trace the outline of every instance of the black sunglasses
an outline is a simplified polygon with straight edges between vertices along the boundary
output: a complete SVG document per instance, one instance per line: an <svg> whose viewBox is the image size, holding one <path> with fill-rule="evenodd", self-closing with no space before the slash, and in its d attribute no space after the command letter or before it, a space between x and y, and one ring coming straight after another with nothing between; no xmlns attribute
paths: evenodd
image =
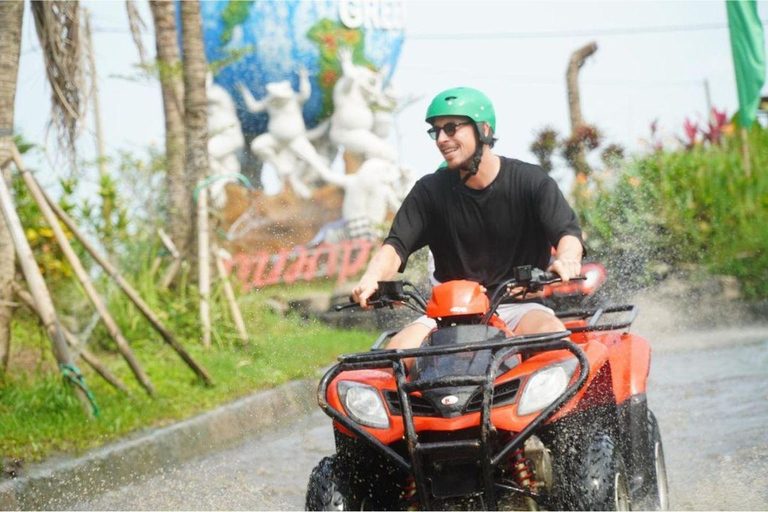
<svg viewBox="0 0 768 512"><path fill-rule="evenodd" d="M465 122L461 122L457 123L450 122L441 127L434 126L426 131L432 139L436 141L439 136L441 131L444 131L447 136L452 137L456 132L457 128L463 125L471 124L473 121L469 121Z"/></svg>

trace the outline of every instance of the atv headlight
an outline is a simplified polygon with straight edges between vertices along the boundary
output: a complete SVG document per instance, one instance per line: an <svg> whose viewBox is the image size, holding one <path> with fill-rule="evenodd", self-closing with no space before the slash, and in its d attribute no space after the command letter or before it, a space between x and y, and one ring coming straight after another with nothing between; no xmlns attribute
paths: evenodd
<svg viewBox="0 0 768 512"><path fill-rule="evenodd" d="M575 357L567 360L541 369L531 375L524 387L518 405L517 414L521 416L527 415L541 410L553 403L566 389L571 379L577 365Z"/></svg>
<svg viewBox="0 0 768 512"><path fill-rule="evenodd" d="M379 391L374 387L357 382L351 381L340 381L337 386L338 392L342 403L348 415L359 424L375 428L385 429L389 427L389 420Z"/></svg>

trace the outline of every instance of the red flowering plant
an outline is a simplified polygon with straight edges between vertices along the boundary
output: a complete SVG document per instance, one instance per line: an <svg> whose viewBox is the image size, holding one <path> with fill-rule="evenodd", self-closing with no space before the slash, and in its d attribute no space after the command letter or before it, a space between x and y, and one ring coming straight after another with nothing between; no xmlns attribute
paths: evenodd
<svg viewBox="0 0 768 512"><path fill-rule="evenodd" d="M699 127L698 122L693 122L688 118L686 118L683 128L685 136L685 139L680 139L686 149L691 149L700 143L698 136L699 134Z"/></svg>
<svg viewBox="0 0 768 512"><path fill-rule="evenodd" d="M722 145L725 136L730 136L733 132L733 124L729 121L725 110L718 110L714 107L711 112L710 119L705 123L700 124L687 118L684 123L683 128L684 137L677 138L686 149L690 150L699 145L705 143L712 145Z"/></svg>
<svg viewBox="0 0 768 512"><path fill-rule="evenodd" d="M710 120L708 121L706 130L701 130L704 140L714 145L721 145L724 135L730 135L732 132L732 128L731 124L728 120L725 110L719 111L715 108L713 108L711 113Z"/></svg>

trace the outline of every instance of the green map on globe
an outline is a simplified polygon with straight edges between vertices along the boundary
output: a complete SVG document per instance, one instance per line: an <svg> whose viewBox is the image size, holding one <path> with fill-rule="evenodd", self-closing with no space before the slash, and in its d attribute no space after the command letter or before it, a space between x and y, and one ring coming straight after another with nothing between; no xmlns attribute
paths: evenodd
<svg viewBox="0 0 768 512"><path fill-rule="evenodd" d="M378 70L385 66L389 69L388 81L395 69L404 42L402 0L346 0L342 1L266 0L221 2L201 2L204 40L207 59L217 71L213 80L228 91L237 105L239 119L246 134L258 134L266 131L267 115L248 113L236 88L237 83L244 83L257 99L264 96L266 83L289 80L298 91L298 70L303 67L309 71L313 93L304 107L305 122L310 129L333 112L332 89L341 73L338 57L339 48L351 48L354 63Z"/></svg>

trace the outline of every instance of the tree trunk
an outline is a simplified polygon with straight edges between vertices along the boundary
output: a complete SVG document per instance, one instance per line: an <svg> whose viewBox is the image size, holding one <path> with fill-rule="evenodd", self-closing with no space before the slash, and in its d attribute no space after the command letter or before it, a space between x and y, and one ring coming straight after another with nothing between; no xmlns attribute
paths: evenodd
<svg viewBox="0 0 768 512"><path fill-rule="evenodd" d="M150 5L155 27L157 62L161 84L165 121L166 143L166 178L169 196L169 229L171 238L181 253L185 252L190 230L189 213L189 195L185 181L185 140L184 117L184 85L181 74L180 60L175 15L175 3L161 0L151 0Z"/></svg>
<svg viewBox="0 0 768 512"><path fill-rule="evenodd" d="M584 124L581 111L579 85L578 84L578 75L587 58L597 51L597 44L592 42L575 51L572 55L566 72L568 101L572 134L575 133L578 127Z"/></svg>
<svg viewBox="0 0 768 512"><path fill-rule="evenodd" d="M198 0L181 1L182 42L185 94L184 98L185 116L184 115L186 150L186 182L190 200L187 213L193 224L187 246L189 250L187 252L190 258L194 258L194 249L197 245L196 205L194 204L193 191L199 182L208 177L209 167L207 146L208 142L206 79L207 64L204 50L200 4Z"/></svg>
<svg viewBox="0 0 768 512"><path fill-rule="evenodd" d="M24 6L23 0L0 1L0 174L6 181L10 180L10 171L8 166L4 172L2 167L12 156L11 149L13 142L14 108L21 42L21 34ZM13 309L9 304L13 298L12 284L14 279L15 265L15 250L6 223L0 219L0 372L7 368L10 347L11 325Z"/></svg>
<svg viewBox="0 0 768 512"><path fill-rule="evenodd" d="M598 48L596 42L591 42L575 51L571 56L566 74L568 101L569 110L571 125L571 138L576 139L578 136L579 128L584 125L584 122L581 110L579 85L578 80L579 71L584 64L587 58L596 52ZM573 159L575 169L577 173L586 173L588 168L583 144L580 143L579 150ZM576 192L573 195L578 196Z"/></svg>

